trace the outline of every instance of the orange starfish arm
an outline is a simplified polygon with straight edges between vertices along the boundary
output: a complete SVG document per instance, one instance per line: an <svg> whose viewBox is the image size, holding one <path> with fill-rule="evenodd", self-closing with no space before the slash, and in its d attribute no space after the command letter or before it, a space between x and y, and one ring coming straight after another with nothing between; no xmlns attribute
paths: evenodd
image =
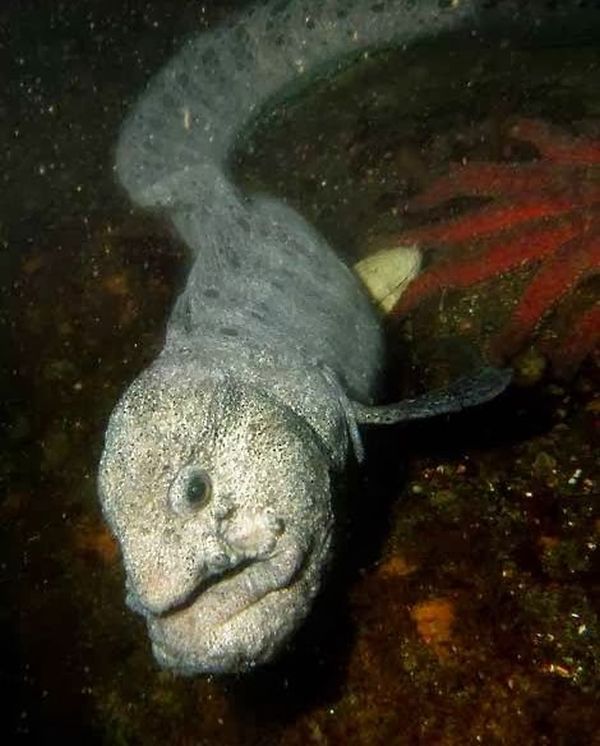
<svg viewBox="0 0 600 746"><path fill-rule="evenodd" d="M457 244L467 240L471 240L511 228L517 225L539 218L548 218L572 211L576 206L571 198L534 197L521 200L517 203L504 203L494 204L473 212L468 213L457 218L433 225L428 225L403 232L398 239L398 243L428 243Z"/></svg>
<svg viewBox="0 0 600 746"><path fill-rule="evenodd" d="M596 141L583 137L573 138L561 130L540 120L532 119L524 119L517 122L511 129L511 133L515 138L532 144L545 159L559 163L565 164L600 165L600 141Z"/></svg>
<svg viewBox="0 0 600 746"><path fill-rule="evenodd" d="M591 350L600 342L600 303L597 303L578 317L574 324L573 332L552 352L551 356L555 370L560 374L565 375L577 369L580 364Z"/></svg>
<svg viewBox="0 0 600 746"><path fill-rule="evenodd" d="M494 353L502 358L518 350L534 330L540 320L563 296L585 277L600 272L600 221L596 221L595 227L585 238L575 245L571 242L563 246L560 251L546 261L525 290L505 330L497 337L492 346Z"/></svg>
<svg viewBox="0 0 600 746"><path fill-rule="evenodd" d="M459 196L496 197L525 197L540 190L549 195L571 190L573 184L582 183L585 187L580 196L577 192L576 197L586 204L600 201L600 184L587 185L583 168L580 175L571 169L563 174L557 165L537 162L520 164L512 163L495 163L474 161L466 164L451 164L449 174L438 179L428 188L414 197L406 206L409 210L435 207Z"/></svg>
<svg viewBox="0 0 600 746"><path fill-rule="evenodd" d="M557 247L576 237L580 231L579 220L564 220L548 226L535 225L511 238L503 237L487 245L485 249L475 256L470 256L458 261L451 259L442 263L438 263L427 269L414 280L410 284L395 306L393 313L399 315L409 311L424 299L445 288L465 288L491 277L498 273L506 272L525 264L540 260L555 251Z"/></svg>

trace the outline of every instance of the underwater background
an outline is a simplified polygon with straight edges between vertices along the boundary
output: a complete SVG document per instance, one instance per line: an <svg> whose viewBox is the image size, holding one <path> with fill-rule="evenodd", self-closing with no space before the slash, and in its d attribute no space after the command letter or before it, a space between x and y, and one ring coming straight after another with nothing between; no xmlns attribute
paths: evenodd
<svg viewBox="0 0 600 746"><path fill-rule="evenodd" d="M545 355L545 348L598 296L597 276L570 290L564 306L515 360L515 385L498 401L456 417L366 435L371 459L340 510L340 548L331 577L308 623L279 663L243 677L180 679L155 667L143 623L125 608L119 551L101 520L95 478L107 418L124 387L160 351L166 318L190 264L184 248L161 218L133 208L113 175L114 150L121 121L146 82L187 37L217 22L245 3L80 1L4 2L0 10L2 186L0 205L0 423L1 678L3 685L3 742L57 740L109 744L414 744L600 744L600 563L598 355L592 354L568 376L557 376ZM507 151L507 123L528 117L551 122L578 137L600 138L600 27L591 22L563 31L491 41L446 39L374 54L334 77L321 79L261 113L242 138L231 162L240 185L284 197L321 230L349 264L392 244L409 221L401 206L455 161L503 159ZM410 394L441 385L485 358L487 346L530 279L526 269L429 299L409 315L388 322L396 394Z"/></svg>

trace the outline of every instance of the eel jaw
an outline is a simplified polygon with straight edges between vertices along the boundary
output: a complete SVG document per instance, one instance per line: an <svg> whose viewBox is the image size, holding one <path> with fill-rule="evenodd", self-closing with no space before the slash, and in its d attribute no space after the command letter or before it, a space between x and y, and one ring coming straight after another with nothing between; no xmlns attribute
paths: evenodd
<svg viewBox="0 0 600 746"><path fill-rule="evenodd" d="M271 557L243 562L206 586L202 584L176 606L161 614L144 611L155 658L161 666L184 674L211 673L232 673L249 669L272 658L307 614L318 587L323 563L329 544L318 552L302 550L295 543L279 548Z"/></svg>

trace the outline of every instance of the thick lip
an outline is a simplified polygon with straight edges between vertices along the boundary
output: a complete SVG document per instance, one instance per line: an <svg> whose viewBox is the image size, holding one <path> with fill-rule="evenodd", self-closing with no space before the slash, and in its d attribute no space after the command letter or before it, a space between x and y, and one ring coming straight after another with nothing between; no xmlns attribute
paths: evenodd
<svg viewBox="0 0 600 746"><path fill-rule="evenodd" d="M218 586L222 583L235 578L240 575L251 566L256 564L260 560L252 559L246 559L241 561L237 564L221 572L211 575L200 582L184 597L179 599L163 611L156 613L148 611L146 616L156 619L167 619L194 606L198 600L208 592L212 588Z"/></svg>
<svg viewBox="0 0 600 746"><path fill-rule="evenodd" d="M155 655L162 665L183 671L216 670L210 664L211 650L218 647L218 638L227 636L230 626L238 622L240 617L278 591L291 588L301 581L306 569L306 563L302 560L299 565L292 561L286 573L272 573L274 556L267 559L245 561L227 571L200 583L184 599L160 614L145 612ZM177 628L181 625L185 626L187 621L193 629L196 621L193 617L201 619L204 630L198 640L198 656L191 647L188 664L181 652L169 639L173 636L178 637ZM261 565L272 582L267 582L252 595L248 596L249 576L257 571ZM202 665L202 660L206 660L208 665Z"/></svg>

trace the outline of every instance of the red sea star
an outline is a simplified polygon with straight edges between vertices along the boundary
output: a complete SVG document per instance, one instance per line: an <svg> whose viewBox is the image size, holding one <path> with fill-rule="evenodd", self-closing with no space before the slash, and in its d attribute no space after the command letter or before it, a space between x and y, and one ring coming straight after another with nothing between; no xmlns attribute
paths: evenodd
<svg viewBox="0 0 600 746"><path fill-rule="evenodd" d="M405 231L398 239L405 244L410 242L433 249L456 248L460 253L470 242L478 241L481 248L476 255L462 256L458 252L434 263L412 282L393 310L395 314L405 314L426 298L446 288L466 288L502 273L537 263L537 271L527 285L509 321L492 341L491 354L498 361L504 361L519 351L532 336L542 319L580 282L600 270L600 141L580 137L575 138L539 120L523 120L512 126L511 136L532 145L540 155L537 161L508 163L478 162L452 165L449 172L412 200L408 209L425 209L438 206L459 196L488 197L491 202L457 217ZM557 371L573 370L600 340L600 304L596 303L572 320L573 333L549 353Z"/></svg>

